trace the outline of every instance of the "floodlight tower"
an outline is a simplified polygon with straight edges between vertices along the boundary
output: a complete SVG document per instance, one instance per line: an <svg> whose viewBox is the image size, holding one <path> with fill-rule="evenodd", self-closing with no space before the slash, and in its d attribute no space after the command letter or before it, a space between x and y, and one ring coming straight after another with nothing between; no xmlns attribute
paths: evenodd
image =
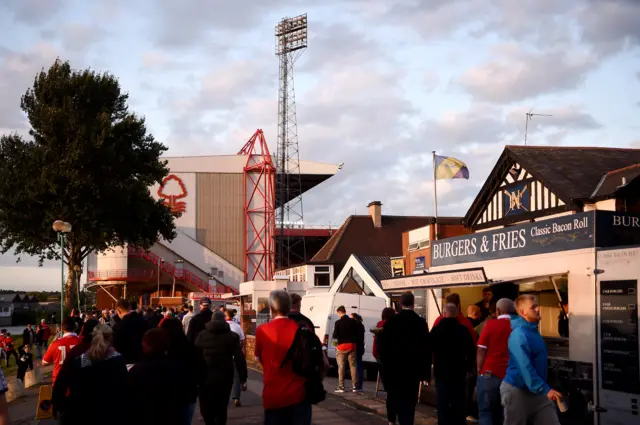
<svg viewBox="0 0 640 425"><path fill-rule="evenodd" d="M277 268L289 267L293 261L302 262L306 261L306 252L303 237L293 237L288 230L297 225L303 225L302 187L300 174L296 111L293 68L296 61L307 47L307 15L303 14L292 18L284 18L275 26L276 46L276 54L279 58L279 92L278 115L278 136L276 156L277 202L276 222L279 229L278 236L280 241L277 254ZM296 245L302 254L302 258L290 258L296 253L292 250Z"/></svg>

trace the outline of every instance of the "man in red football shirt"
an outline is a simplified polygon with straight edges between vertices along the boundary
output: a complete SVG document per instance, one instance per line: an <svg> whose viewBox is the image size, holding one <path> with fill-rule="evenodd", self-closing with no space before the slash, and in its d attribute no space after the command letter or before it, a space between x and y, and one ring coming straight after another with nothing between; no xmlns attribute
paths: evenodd
<svg viewBox="0 0 640 425"><path fill-rule="evenodd" d="M501 425L503 421L503 408L501 404L500 386L505 375L509 360L508 340L511 333L511 315L516 314L513 301L504 297L497 302L496 307L497 319L488 321L484 326L477 345L477 369L479 374L477 382L479 420L482 425Z"/></svg>
<svg viewBox="0 0 640 425"><path fill-rule="evenodd" d="M269 323L259 326L256 332L255 355L261 363L263 368L263 404L265 412L265 425L280 425L284 424L311 425L312 409L311 404L306 401L305 386L305 379L293 372L291 362L287 362L281 369L282 362L293 342L298 328L297 323L287 317L291 308L291 297L286 291L274 291L270 293L269 302L272 319Z"/></svg>
<svg viewBox="0 0 640 425"><path fill-rule="evenodd" d="M54 364L54 368L52 376L52 385L53 385L65 359L67 353L71 351L71 349L80 343L80 339L74 331L76 324L74 317L65 317L62 323L63 336L52 342L43 357L42 364Z"/></svg>

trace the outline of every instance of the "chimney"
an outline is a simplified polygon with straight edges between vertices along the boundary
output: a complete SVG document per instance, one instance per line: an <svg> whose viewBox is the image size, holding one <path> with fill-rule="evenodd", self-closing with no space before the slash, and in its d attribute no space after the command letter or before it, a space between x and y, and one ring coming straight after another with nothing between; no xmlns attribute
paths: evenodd
<svg viewBox="0 0 640 425"><path fill-rule="evenodd" d="M373 201L368 204L368 209L370 217L371 216L375 228L379 228L382 227L381 216L381 212L382 203L379 201Z"/></svg>

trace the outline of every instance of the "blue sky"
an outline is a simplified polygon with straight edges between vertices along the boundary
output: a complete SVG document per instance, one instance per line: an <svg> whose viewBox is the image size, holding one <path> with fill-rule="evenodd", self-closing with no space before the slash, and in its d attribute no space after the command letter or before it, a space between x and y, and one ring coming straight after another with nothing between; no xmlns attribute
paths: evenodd
<svg viewBox="0 0 640 425"><path fill-rule="evenodd" d="M150 132L169 147L169 155L235 153L258 127L264 129L272 150L276 151L278 62L274 52L274 27L281 17L309 13L309 47L296 65L296 97L301 156L306 159L346 164L337 176L305 195L305 222L338 225L352 212L364 213L368 201L382 200L384 213L420 215L432 214L431 151L460 158L469 165L471 180L439 183L439 213L463 216L505 144L522 144L525 111L553 114L550 118L537 117L530 123L529 144L542 144L640 147L638 114L640 102L640 2L631 0L327 0L320 2L297 0L183 0L96 1L62 0L5 0L0 6L0 133L28 131L28 124L19 109L19 100L38 70L48 67L57 56L78 68L87 67L116 74L130 95L131 108L147 118ZM0 287L56 288L59 280L56 265L37 271L31 261L15 266L13 257L1 258Z"/></svg>

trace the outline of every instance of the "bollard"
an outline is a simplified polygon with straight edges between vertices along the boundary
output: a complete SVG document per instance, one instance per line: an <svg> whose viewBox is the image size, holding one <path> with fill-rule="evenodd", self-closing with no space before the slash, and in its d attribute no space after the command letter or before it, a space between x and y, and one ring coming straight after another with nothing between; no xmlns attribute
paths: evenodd
<svg viewBox="0 0 640 425"><path fill-rule="evenodd" d="M24 384L25 388L30 388L39 385L42 381L42 373L41 368L37 367L36 367L32 370L30 370L26 372Z"/></svg>
<svg viewBox="0 0 640 425"><path fill-rule="evenodd" d="M15 400L26 395L25 387L23 382L17 379L13 381L7 383L8 389L6 393L6 399L8 403Z"/></svg>

